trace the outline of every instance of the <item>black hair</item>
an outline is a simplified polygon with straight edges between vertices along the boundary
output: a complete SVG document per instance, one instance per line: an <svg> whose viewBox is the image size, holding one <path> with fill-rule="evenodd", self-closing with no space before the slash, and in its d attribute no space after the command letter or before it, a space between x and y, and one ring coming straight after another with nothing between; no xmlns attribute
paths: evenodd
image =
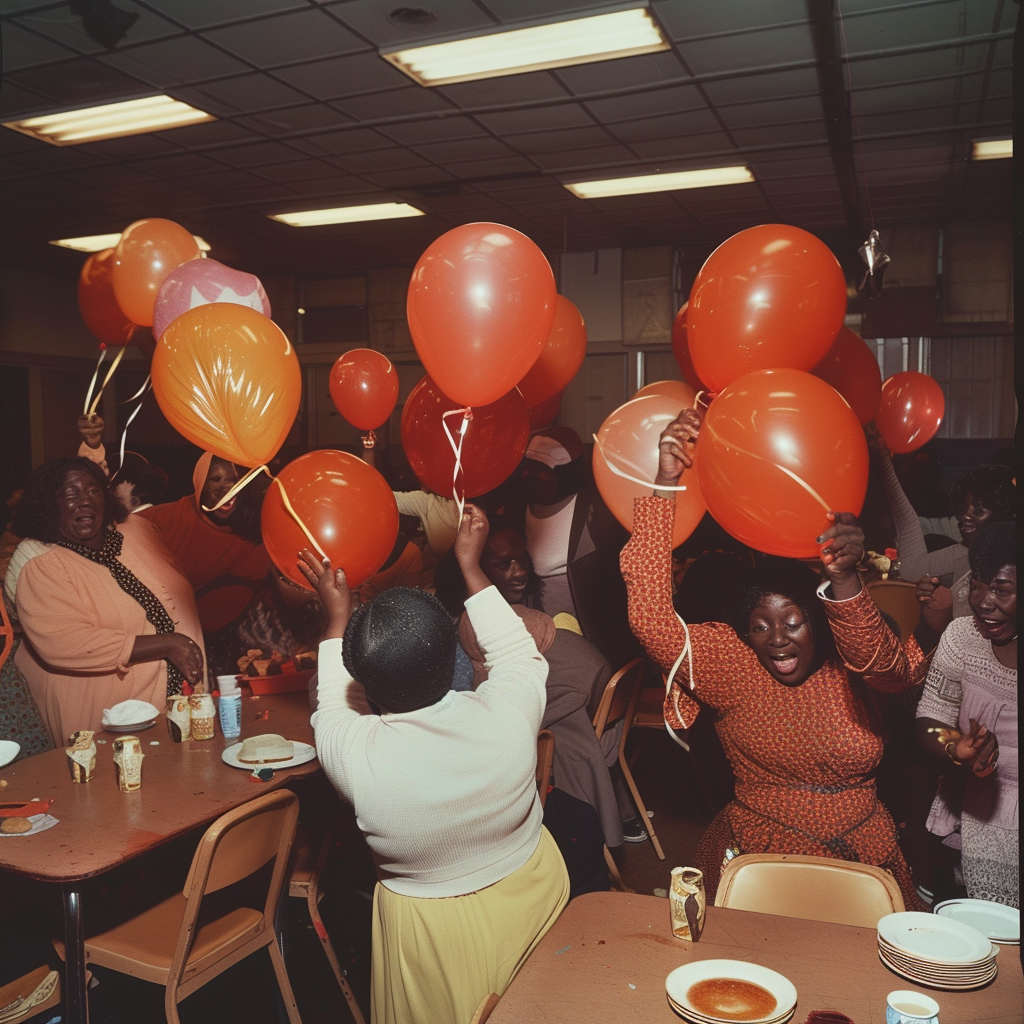
<svg viewBox="0 0 1024 1024"><path fill-rule="evenodd" d="M80 457L65 457L48 461L35 470L27 482L20 499L12 511L12 526L16 535L54 544L62 539L59 529L59 500L61 491L69 474L73 471L84 471L98 483L105 495L104 527L123 522L128 517L128 511L118 497L107 489L107 478L97 464L88 459Z"/></svg>
<svg viewBox="0 0 1024 1024"><path fill-rule="evenodd" d="M143 504L158 504L162 502L169 483L169 477L160 467L152 465L142 456L134 452L126 452L122 464L112 477L110 483L113 487L123 481L131 485L135 497Z"/></svg>
<svg viewBox="0 0 1024 1024"><path fill-rule="evenodd" d="M765 558L751 574L741 589L731 624L740 638L750 646L750 617L766 595L776 594L784 597L800 608L810 628L814 646L814 660L811 672L816 672L824 663L840 660L822 601L817 597L817 588L821 581L817 574L809 567L793 560L770 556Z"/></svg>
<svg viewBox="0 0 1024 1024"><path fill-rule="evenodd" d="M986 583L991 582L1005 565L1016 566L1016 525L1014 520L988 521L980 527L968 551L968 555L972 576L979 581Z"/></svg>
<svg viewBox="0 0 1024 1024"><path fill-rule="evenodd" d="M387 712L398 713L412 711L435 704L450 690L454 670L457 639L455 625L440 601L430 593L397 586L384 591L373 600L355 611L344 634L343 661L350 674L363 685L369 700Z"/></svg>
<svg viewBox="0 0 1024 1024"><path fill-rule="evenodd" d="M235 504L230 516L222 523L230 528L231 532L242 539L254 544L262 544L261 517L263 501L271 480L264 474L260 474L252 480L236 495ZM235 466L239 479L249 471L245 466ZM213 457L229 465L230 461Z"/></svg>
<svg viewBox="0 0 1024 1024"><path fill-rule="evenodd" d="M979 465L956 479L948 492L953 513L957 516L966 509L969 495L1000 519L1004 520L1015 516L1016 488L1014 482L1014 470L1008 466L998 465Z"/></svg>

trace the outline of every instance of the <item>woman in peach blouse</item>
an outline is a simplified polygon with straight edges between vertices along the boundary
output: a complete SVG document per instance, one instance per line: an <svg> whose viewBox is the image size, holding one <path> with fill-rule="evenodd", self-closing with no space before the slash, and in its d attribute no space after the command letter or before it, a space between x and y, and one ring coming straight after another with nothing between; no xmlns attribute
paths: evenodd
<svg viewBox="0 0 1024 1024"><path fill-rule="evenodd" d="M18 580L16 602L26 639L15 659L27 681L55 744L60 745L77 729L102 729L102 710L127 699L144 700L162 709L167 696L203 682L205 654L192 589L152 525L137 516L129 517L120 501L108 491L102 471L85 458L63 458L46 463L32 475L14 512L14 528L21 535L54 545L25 565Z"/></svg>

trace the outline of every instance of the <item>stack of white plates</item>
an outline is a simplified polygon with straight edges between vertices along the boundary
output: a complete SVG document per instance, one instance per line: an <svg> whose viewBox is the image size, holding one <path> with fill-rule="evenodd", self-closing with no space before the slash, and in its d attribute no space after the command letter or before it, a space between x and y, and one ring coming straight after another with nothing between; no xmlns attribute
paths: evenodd
<svg viewBox="0 0 1024 1024"><path fill-rule="evenodd" d="M985 900L964 898L945 901L935 906L933 912L938 915L966 924L978 930L994 943L1020 945L1020 911L1016 908Z"/></svg>
<svg viewBox="0 0 1024 1024"><path fill-rule="evenodd" d="M692 1024L722 1024L741 1020L747 1024L783 1024L794 1014L797 998L796 988L783 975L758 965L741 961L717 959L692 962L672 971L666 979L666 987L669 1003L679 1015Z"/></svg>
<svg viewBox="0 0 1024 1024"><path fill-rule="evenodd" d="M949 990L963 990L977 988L989 983L997 975L996 954L1000 951L986 936L971 926L944 916L915 912L888 914L878 921L878 953L883 963L896 973L922 985Z"/></svg>

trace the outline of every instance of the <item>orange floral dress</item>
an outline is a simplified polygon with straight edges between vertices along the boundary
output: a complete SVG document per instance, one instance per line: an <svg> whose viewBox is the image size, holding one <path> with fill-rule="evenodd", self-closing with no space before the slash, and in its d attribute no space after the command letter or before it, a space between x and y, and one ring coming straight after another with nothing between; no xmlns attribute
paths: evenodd
<svg viewBox="0 0 1024 1024"><path fill-rule="evenodd" d="M869 595L864 590L854 600L824 603L843 663L828 662L795 688L778 683L762 666L753 650L726 624L689 625L693 670L693 695L716 712L716 729L736 775L736 798L712 821L696 852L710 899L716 891L725 850L734 845L742 853L776 852L833 857L880 866L890 871L900 886L908 910L921 907L897 841L892 819L877 797L873 774L884 751L880 719L863 681L880 692L898 692L922 680L928 661L914 641L904 648L881 619ZM630 625L652 659L669 673L685 643L685 631L673 609L671 593L672 503L657 496L635 501L633 535L620 557L628 592ZM691 726L699 709L686 688L688 663L684 658L665 704L665 718L675 729Z"/></svg>

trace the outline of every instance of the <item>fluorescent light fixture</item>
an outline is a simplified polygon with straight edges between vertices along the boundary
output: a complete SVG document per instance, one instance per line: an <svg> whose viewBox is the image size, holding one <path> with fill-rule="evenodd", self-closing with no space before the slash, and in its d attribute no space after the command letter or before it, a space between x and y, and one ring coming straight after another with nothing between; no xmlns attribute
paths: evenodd
<svg viewBox="0 0 1024 1024"><path fill-rule="evenodd" d="M725 167L609 179L565 184L566 188L580 198L587 199L707 187L751 182L755 180L748 167L744 166Z"/></svg>
<svg viewBox="0 0 1024 1024"><path fill-rule="evenodd" d="M1011 137L1006 139L974 141L973 145L972 160L984 160L1008 158L1013 157L1013 141Z"/></svg>
<svg viewBox="0 0 1024 1024"><path fill-rule="evenodd" d="M3 123L7 127L58 146L65 146L163 130L215 120L214 116L168 96L160 95Z"/></svg>
<svg viewBox="0 0 1024 1024"><path fill-rule="evenodd" d="M666 50L670 46L646 8L627 10L524 28L498 32L391 52L382 52L381 56L423 86L436 86L606 60Z"/></svg>
<svg viewBox="0 0 1024 1024"><path fill-rule="evenodd" d="M393 203L387 203L314 210L268 215L271 218L294 227L300 227L392 219L422 216L423 211L404 203Z"/></svg>
<svg viewBox="0 0 1024 1024"><path fill-rule="evenodd" d="M49 244L84 252L98 252L116 246L121 237L121 233L111 233L98 235L52 240ZM211 248L208 242L199 236L193 236L201 251L209 252Z"/></svg>

